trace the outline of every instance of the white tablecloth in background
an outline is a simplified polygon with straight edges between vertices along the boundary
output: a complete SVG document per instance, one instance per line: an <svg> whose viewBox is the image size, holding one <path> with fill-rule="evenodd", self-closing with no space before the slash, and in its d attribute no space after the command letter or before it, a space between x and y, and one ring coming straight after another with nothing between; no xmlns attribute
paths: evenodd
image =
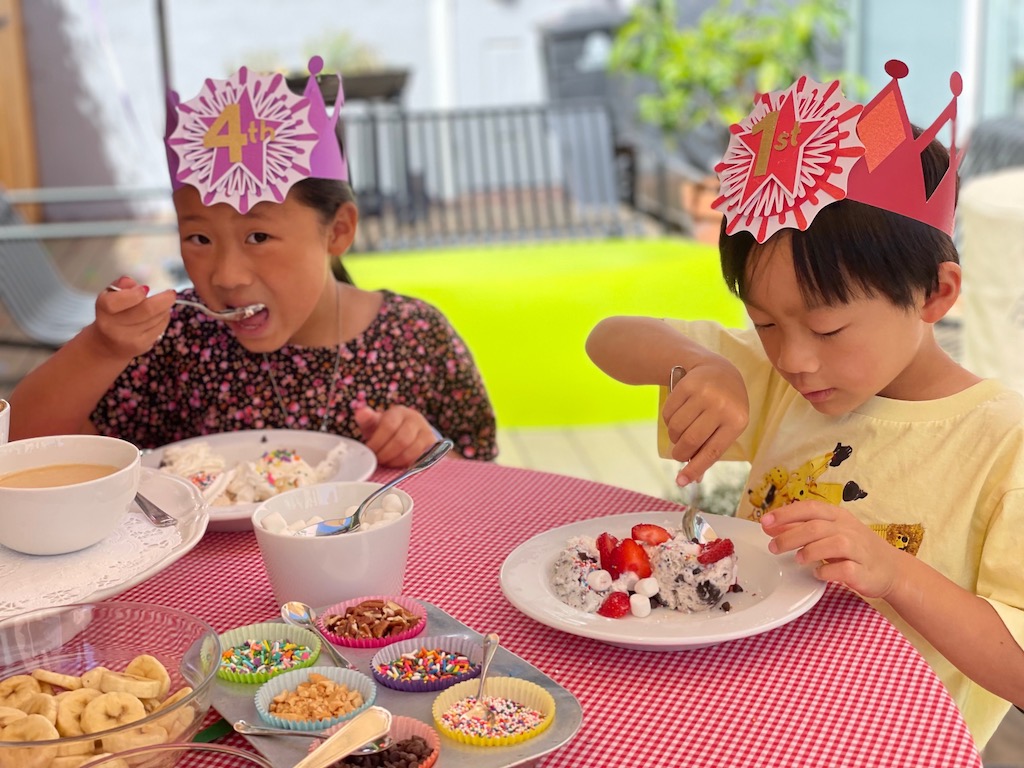
<svg viewBox="0 0 1024 768"><path fill-rule="evenodd" d="M962 238L963 292L962 296L963 354L965 366L980 376L998 379L1024 393L1024 166L976 178L963 187L959 202L959 221Z"/></svg>

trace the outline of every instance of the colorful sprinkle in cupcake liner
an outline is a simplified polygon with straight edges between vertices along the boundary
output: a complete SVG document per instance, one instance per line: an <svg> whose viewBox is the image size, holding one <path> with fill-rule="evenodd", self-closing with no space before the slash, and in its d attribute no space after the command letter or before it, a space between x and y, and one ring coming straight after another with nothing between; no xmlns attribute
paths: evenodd
<svg viewBox="0 0 1024 768"><path fill-rule="evenodd" d="M317 625L329 641L336 645L360 648L377 648L409 639L423 632L427 624L426 610L418 601L411 598L397 596L365 596L336 604L322 611L316 620ZM392 601L420 619L410 629L380 638L352 638L336 634L328 629L325 622L326 617L333 615L343 615L348 608L357 606L365 601Z"/></svg>
<svg viewBox="0 0 1024 768"><path fill-rule="evenodd" d="M391 729L389 734L396 743L415 736L419 736L424 739L432 750L431 754L416 767L418 768L432 768L438 759L441 747L441 740L436 730L429 725L412 717L402 716L393 716ZM323 743L323 739L317 739L309 747L310 754ZM326 736L333 735L341 726L335 725L325 731Z"/></svg>
<svg viewBox="0 0 1024 768"><path fill-rule="evenodd" d="M219 635L221 658L217 673L219 678L235 682L249 684L262 684L283 672L312 666L318 658L321 648L320 638L310 630L282 623L268 623L248 625L230 630ZM269 659L274 654L273 645L288 642L310 649L306 659L282 658L280 668L258 671L257 661L262 657ZM262 648L253 647L235 656L234 660L225 658L225 653L242 646L249 645L252 640L266 645ZM252 671L245 671L251 667Z"/></svg>
<svg viewBox="0 0 1024 768"><path fill-rule="evenodd" d="M463 635L419 637L386 646L376 653L371 662L371 672L377 682L392 689L409 692L440 691L458 683L479 676L484 651L479 641ZM421 677L413 679L409 677L415 667L412 661L406 670L393 670L392 675L381 671L381 666L393 666L392 662L407 654L418 654L425 649L429 651L442 651L450 655L464 656L470 665L467 671L451 672L433 667L431 671L438 676L433 679ZM444 663L439 657L436 661Z"/></svg>
<svg viewBox="0 0 1024 768"><path fill-rule="evenodd" d="M481 719L469 719L465 728L452 727L446 714L466 699L475 699L478 689L478 681L470 680L457 684L443 691L436 697L432 707L432 714L436 727L441 734L462 743L478 746L506 746L522 742L534 737L546 730L555 718L555 701L545 689L535 683L511 677L487 677L484 697L512 702L539 713L541 719L526 730L520 731L519 727L529 726L530 718L510 714L500 715L496 729L499 735L486 735Z"/></svg>
<svg viewBox="0 0 1024 768"><path fill-rule="evenodd" d="M317 731L347 721L374 704L377 691L376 685L370 677L355 670L324 666L318 666L294 670L278 675L259 688L255 696L255 706L261 719L269 725L299 731ZM296 720L280 717L270 712L270 706L275 696L290 690L294 690L302 683L308 682L311 673L319 674L360 693L363 700L362 705L344 714L332 718L313 720Z"/></svg>

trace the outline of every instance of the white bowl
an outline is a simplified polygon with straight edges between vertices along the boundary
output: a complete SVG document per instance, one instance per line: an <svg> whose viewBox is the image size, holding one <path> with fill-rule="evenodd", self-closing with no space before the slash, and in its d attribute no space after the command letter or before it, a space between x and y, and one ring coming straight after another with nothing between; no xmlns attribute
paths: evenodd
<svg viewBox="0 0 1024 768"><path fill-rule="evenodd" d="M348 507L358 503L382 484L373 482L333 482L298 488L262 502L252 515L253 528L277 602L300 601L315 607L321 607L368 594L401 594L407 559L412 525L413 499L401 489L392 489L402 502L404 511L396 521L378 527L325 537L297 536L287 533L273 533L264 527L262 520L275 512L281 515L287 524L317 516L327 519L341 518Z"/></svg>
<svg viewBox="0 0 1024 768"><path fill-rule="evenodd" d="M0 477L22 470L61 464L102 464L115 466L117 471L98 479L74 484L41 488L20 488L0 487L0 544L25 554L40 555L62 554L79 550L103 540L118 527L139 488L140 478L140 452L133 443L114 438L95 435L61 435L26 439L0 445Z"/></svg>

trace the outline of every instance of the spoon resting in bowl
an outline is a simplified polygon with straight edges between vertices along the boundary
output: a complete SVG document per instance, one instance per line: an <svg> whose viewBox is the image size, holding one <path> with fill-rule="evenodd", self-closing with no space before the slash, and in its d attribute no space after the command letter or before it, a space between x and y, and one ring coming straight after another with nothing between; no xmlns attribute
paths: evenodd
<svg viewBox="0 0 1024 768"><path fill-rule="evenodd" d="M176 299L174 303L179 305L191 307L205 314L211 318L227 322L234 322L250 318L266 308L265 304L259 303L226 310L214 310L200 303L184 299ZM114 285L108 285L106 290L114 292L121 292L121 288Z"/></svg>
<svg viewBox="0 0 1024 768"><path fill-rule="evenodd" d="M286 623L306 629L313 632L321 638L322 646L328 653L339 667L343 668L356 669L334 646L319 628L316 623L316 611L307 604L297 601L288 601L281 606L281 616Z"/></svg>

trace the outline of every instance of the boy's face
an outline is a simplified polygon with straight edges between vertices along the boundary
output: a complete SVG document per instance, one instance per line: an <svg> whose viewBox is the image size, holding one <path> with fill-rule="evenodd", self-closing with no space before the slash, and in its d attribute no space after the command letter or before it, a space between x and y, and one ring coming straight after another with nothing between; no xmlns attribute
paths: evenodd
<svg viewBox="0 0 1024 768"><path fill-rule="evenodd" d="M905 309L898 307L885 297L858 296L847 303L833 306L809 305L801 294L793 264L789 237L774 237L751 261L748 270L746 309L756 329L769 360L784 378L819 412L830 415L841 415L859 406L875 395L912 400L918 387L915 366L928 327L915 308Z"/></svg>
<svg viewBox="0 0 1024 768"><path fill-rule="evenodd" d="M322 225L315 210L296 201L290 193L281 204L262 202L243 215L226 203L204 206L195 188L187 186L174 193L184 265L201 299L217 310L262 302L267 308L248 320L228 324L239 342L252 352L274 351L287 343L321 346L337 343L333 286L328 263L329 229ZM330 327L330 335L320 339L320 328Z"/></svg>

